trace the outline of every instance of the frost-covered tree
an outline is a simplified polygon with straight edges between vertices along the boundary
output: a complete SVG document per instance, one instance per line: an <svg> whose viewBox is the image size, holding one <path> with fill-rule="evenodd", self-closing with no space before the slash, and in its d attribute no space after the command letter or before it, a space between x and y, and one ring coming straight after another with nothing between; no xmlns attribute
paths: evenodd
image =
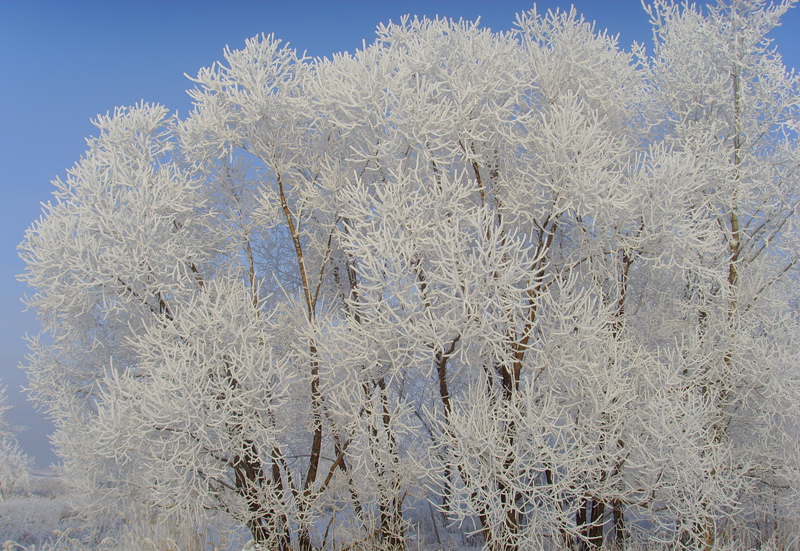
<svg viewBox="0 0 800 551"><path fill-rule="evenodd" d="M753 527L770 502L778 503L765 523L775 523L782 512L780 491L796 485L798 442L778 435L797 435L797 351L789 336L796 333L796 284L800 155L797 146L800 99L797 75L788 74L766 36L793 2L771 5L763 1L719 3L702 14L697 8L656 2L648 9L654 26L655 46L651 80L661 115L658 149L651 149L649 175L657 188L675 180L675 170L685 171L669 195L669 212L651 212L651 217L668 217L657 223L679 228L669 254L656 261L667 278L660 281L672 296L660 301L661 312L674 312L674 323L663 325L661 338L670 333L675 342L661 346L684 365L675 380L681 401L699 403L695 428L696 458L677 473L683 480L675 486L690 513L683 518L685 534L701 538L706 548L714 548L717 538L758 539ZM686 453L677 446L673 453Z"/></svg>
<svg viewBox="0 0 800 551"><path fill-rule="evenodd" d="M573 12L519 14L514 31L496 34L467 22L410 19L378 28L376 41L353 54L307 60L272 37L255 38L194 78L194 111L181 121L159 106L137 105L97 119L98 133L20 245L44 334L32 342L31 389L56 419L58 448L72 483L90 497L98 514L146 506L187 524L232 519L269 549L368 546L402 550L410 533L408 510L427 499L452 526L479 534L488 550L590 548L630 542L707 549L729 544L787 541L800 533L791 517L800 510L798 322L797 315L798 86L764 38L790 3L723 2L705 12L659 1L649 7L656 39L652 58L638 45L630 54Z"/></svg>
<svg viewBox="0 0 800 551"><path fill-rule="evenodd" d="M7 392L7 387L0 387L0 500L5 500L18 491L25 491L28 486L30 473L32 466L32 461L19 445L16 438L16 433L19 429L11 425L7 415L12 406L8 403Z"/></svg>

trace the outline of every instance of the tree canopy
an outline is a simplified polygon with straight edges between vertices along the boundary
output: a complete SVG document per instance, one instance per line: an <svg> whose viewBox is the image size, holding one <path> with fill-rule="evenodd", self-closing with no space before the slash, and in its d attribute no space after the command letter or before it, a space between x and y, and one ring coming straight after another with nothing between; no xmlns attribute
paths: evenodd
<svg viewBox="0 0 800 551"><path fill-rule="evenodd" d="M267 549L405 548L423 511L438 539L447 528L473 533L491 551L598 547L633 543L708 550L730 545L796 545L800 536L800 375L797 304L800 90L767 37L793 2L722 1L706 9L657 0L649 5L655 48L625 51L573 11L519 14L513 32L494 33L470 22L411 18L378 27L378 38L357 53L306 59L271 36L256 37L192 79L194 110L182 120L158 105L140 104L97 118L98 133L19 245L43 334L32 340L28 367L33 393L58 423L55 441L70 480L102 515L143 507L180 522L235 521Z"/></svg>

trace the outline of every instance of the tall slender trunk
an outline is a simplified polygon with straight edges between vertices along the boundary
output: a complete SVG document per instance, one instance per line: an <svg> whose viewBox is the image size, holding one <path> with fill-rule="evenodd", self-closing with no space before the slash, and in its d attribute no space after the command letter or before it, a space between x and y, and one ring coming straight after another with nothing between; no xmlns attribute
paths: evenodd
<svg viewBox="0 0 800 551"><path fill-rule="evenodd" d="M451 418L452 410L447 378L447 363L450 356L454 352L456 344L460 339L460 335L452 341L448 350L441 353L437 352L435 358L439 386L440 398L442 402L446 424L449 424ZM479 512L479 520L482 529L482 533L487 548L494 549L494 540L488 519L488 512L484 504L477 502L475 504ZM457 464L457 469L467 485L470 485L470 477L461 464ZM452 473L448 467L445 472L448 476ZM472 497L477 497L477 492L473 492Z"/></svg>
<svg viewBox="0 0 800 551"><path fill-rule="evenodd" d="M737 57L737 64L732 71L733 129L733 153L734 179L733 194L729 222L730 235L727 239L728 249L728 290L729 294L728 319L731 340L735 339L734 321L736 314L738 299L737 294L739 282L739 262L742 250L742 237L739 223L738 190L740 176L739 172L742 161L742 144L741 110L741 76L739 63L741 59ZM712 431L713 444L718 445L725 439L724 412L729 396L723 380L715 381L718 386L717 406L720 411L713 422ZM704 551L712 551L716 544L716 529L713 515L709 512L703 522L701 530ZM723 361L728 371L733 369L733 359L731 347L725 351ZM736 39L736 46L741 46L741 35ZM716 476L716 470L712 469L710 476ZM706 508L710 511L712 504L706 504Z"/></svg>
<svg viewBox="0 0 800 551"><path fill-rule="evenodd" d="M312 547L311 540L310 527L304 516L309 508L321 458L323 424L322 420L322 404L323 400L320 389L320 378L317 348L313 342L309 342L310 368L310 391L313 423L314 427L308 467L303 486L303 494L299 504L300 520L300 525L298 529L298 545L301 551L311 551ZM313 324L315 317L316 296L312 294L311 288L305 263L305 258L299 232L299 219L296 224L290 210L282 178L279 173L276 177L281 205L289 232L294 246L309 323ZM323 276L320 272L320 281Z"/></svg>
<svg viewBox="0 0 800 551"><path fill-rule="evenodd" d="M391 480L381 493L380 503L381 537L387 549L393 551L399 551L405 549L405 544L402 507L403 499L400 493L400 485L398 469L399 465L399 452L393 430L391 428L391 417L388 407L388 398L384 378L379 378L378 383L382 412L383 429L387 436L391 464L388 468L391 474ZM386 476L380 476L379 479L383 480Z"/></svg>

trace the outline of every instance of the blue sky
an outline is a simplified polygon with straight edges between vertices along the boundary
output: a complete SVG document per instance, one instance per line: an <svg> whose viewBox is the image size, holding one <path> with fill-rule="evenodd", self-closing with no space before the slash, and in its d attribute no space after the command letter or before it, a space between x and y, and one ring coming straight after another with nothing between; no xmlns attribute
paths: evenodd
<svg viewBox="0 0 800 551"><path fill-rule="evenodd" d="M481 20L483 25L497 31L510 29L517 13L531 9L534 2L513 0L343 1L154 1L0 0L0 183L3 199L0 210L0 376L8 388L14 422L30 427L19 436L22 444L42 468L55 461L46 438L53 427L27 403L20 389L27 379L18 367L26 352L23 334L37 332L36 316L24 310L19 298L27 291L14 277L24 269L15 249L28 225L40 215L42 202L50 200L52 178L64 175L85 150L85 138L95 132L90 121L98 114L142 100L159 103L186 115L191 105L185 90L192 85L185 77L222 58L223 47L241 48L246 38L270 32L313 57L345 50L352 51L373 40L376 25L409 14ZM619 36L621 46L627 48L634 40L650 44L650 26L639 0L537 1L539 11L573 5L589 20ZM773 36L787 66L800 68L800 8L791 10Z"/></svg>

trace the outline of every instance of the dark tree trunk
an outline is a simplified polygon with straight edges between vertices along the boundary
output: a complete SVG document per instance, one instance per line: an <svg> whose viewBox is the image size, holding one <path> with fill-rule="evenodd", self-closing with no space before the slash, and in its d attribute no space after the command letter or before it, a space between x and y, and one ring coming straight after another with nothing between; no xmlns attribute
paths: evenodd
<svg viewBox="0 0 800 551"><path fill-rule="evenodd" d="M588 548L585 537L588 537L587 524L587 520L591 514L591 501L585 498L582 498L576 512L576 526L581 537L578 538L577 544L576 548L580 551L586 551Z"/></svg>
<svg viewBox="0 0 800 551"><path fill-rule="evenodd" d="M593 500L592 506L591 523L589 530L589 546L594 549L599 549L603 546L604 536L604 531L605 503L601 501Z"/></svg>
<svg viewBox="0 0 800 551"><path fill-rule="evenodd" d="M618 501L614 501L612 504L614 528L614 541L617 547L621 549L625 549L626 543L625 522L623 505Z"/></svg>
<svg viewBox="0 0 800 551"><path fill-rule="evenodd" d="M258 498L258 489L266 484L280 484L280 475L277 465L273 465L272 480L267 482L263 469L257 458L257 452L255 444L248 440L245 444L245 449L243 454L234 458L235 485L238 493L245 498L252 516L246 524L254 541L260 543L270 541L277 543L276 550L285 551L289 549L290 541L286 519L274 510L265 510L263 505ZM277 473L277 481L274 479Z"/></svg>

